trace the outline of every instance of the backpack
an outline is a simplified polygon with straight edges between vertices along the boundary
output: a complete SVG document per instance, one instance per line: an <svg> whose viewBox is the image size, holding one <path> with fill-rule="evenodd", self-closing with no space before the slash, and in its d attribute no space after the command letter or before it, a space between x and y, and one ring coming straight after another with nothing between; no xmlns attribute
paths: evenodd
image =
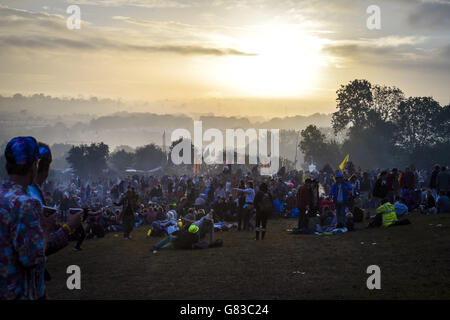
<svg viewBox="0 0 450 320"><path fill-rule="evenodd" d="M273 208L273 204L271 199L268 193L264 193L261 203L260 207L261 211L267 212L271 212Z"/></svg>

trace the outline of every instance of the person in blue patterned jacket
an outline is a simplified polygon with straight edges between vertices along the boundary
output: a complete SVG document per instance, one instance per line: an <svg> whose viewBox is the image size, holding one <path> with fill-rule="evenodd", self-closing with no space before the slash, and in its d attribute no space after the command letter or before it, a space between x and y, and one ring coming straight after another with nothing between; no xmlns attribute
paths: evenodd
<svg viewBox="0 0 450 320"><path fill-rule="evenodd" d="M32 184L37 171L38 143L33 137L16 137L9 142L5 148L6 168L9 177L7 181L3 182L0 188L0 300L25 299L33 300L39 298L38 290L37 271L45 267L45 248L49 233L54 226L54 221L50 218L45 217L42 213L42 207L40 202L28 196L27 187Z"/></svg>

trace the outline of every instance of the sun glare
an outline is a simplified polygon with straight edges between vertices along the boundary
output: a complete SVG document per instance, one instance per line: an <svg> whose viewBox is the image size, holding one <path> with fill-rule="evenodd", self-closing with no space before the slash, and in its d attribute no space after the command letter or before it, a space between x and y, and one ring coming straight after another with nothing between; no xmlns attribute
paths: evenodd
<svg viewBox="0 0 450 320"><path fill-rule="evenodd" d="M318 76L319 70L324 61L320 54L321 44L319 39L305 33L296 27L284 26L260 26L254 28L255 31L252 36L240 39L238 45L240 50L249 53L254 53L256 56L236 56L223 58L218 70L224 85L238 95L265 97L291 97L307 95L309 90L313 88Z"/></svg>

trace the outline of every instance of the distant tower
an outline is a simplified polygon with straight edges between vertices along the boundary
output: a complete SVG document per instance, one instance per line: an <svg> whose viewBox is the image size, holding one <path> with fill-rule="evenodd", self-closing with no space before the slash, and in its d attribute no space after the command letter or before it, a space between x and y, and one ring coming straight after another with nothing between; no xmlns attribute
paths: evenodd
<svg viewBox="0 0 450 320"><path fill-rule="evenodd" d="M300 130L297 136L296 145L295 153L294 166L294 170L297 170L297 157L299 145L299 142Z"/></svg>

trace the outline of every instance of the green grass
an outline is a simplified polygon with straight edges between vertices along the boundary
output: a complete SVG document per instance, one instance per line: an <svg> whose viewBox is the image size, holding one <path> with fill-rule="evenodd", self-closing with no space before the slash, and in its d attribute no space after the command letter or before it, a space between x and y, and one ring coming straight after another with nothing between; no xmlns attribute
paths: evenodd
<svg viewBox="0 0 450 320"><path fill-rule="evenodd" d="M265 241L253 241L254 234L234 231L216 233L216 237L223 240L224 246L220 248L178 251L173 250L159 251L155 256L151 251L152 246L159 238L146 238L147 227L134 229L132 241L123 239L121 232L116 238L112 232L104 238L85 241L82 252L72 252L73 244L48 259L48 267L53 279L48 284L49 299L365 299L450 299L450 215L424 216L413 214L410 218L412 225L383 229L360 230L335 236L289 235L285 230L295 226L297 220L291 219L270 220ZM73 263L81 267L81 290L67 290L66 285L66 268ZM366 281L369 276L365 271L372 263L381 267L381 290L367 290ZM366 223L357 225L357 229L362 229ZM442 227L434 226L442 223Z"/></svg>

